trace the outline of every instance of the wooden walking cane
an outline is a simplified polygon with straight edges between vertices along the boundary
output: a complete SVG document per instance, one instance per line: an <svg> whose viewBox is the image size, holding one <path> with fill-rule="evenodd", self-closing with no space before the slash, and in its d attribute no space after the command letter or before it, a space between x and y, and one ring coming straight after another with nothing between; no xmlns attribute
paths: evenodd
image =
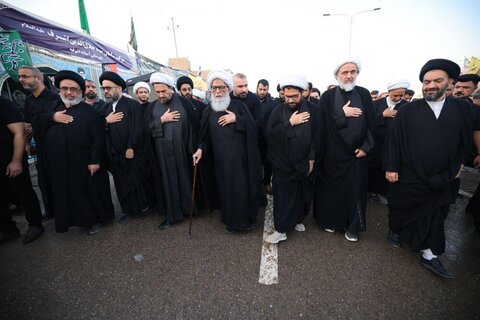
<svg viewBox="0 0 480 320"><path fill-rule="evenodd" d="M191 237L192 223L193 209L194 205L195 193L196 177L197 171L198 163L195 163L194 166L193 182L192 189L192 201L190 211L189 231L189 237Z"/></svg>

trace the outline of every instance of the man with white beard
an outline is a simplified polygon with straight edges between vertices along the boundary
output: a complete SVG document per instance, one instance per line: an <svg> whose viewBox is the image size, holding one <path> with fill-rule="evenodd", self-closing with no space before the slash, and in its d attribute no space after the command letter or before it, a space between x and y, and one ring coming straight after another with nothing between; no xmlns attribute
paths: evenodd
<svg viewBox="0 0 480 320"><path fill-rule="evenodd" d="M318 162L317 181L315 188L314 205L314 213L318 224L328 232L339 230L345 231L345 238L349 241L358 241L358 232L366 230L365 214L366 210L367 180L367 155L374 147L375 126L374 111L370 93L367 89L356 85L356 79L361 67L359 61L350 57L339 63L333 71L339 85L326 91L321 97L316 132L318 136L316 151L316 158Z"/></svg>
<svg viewBox="0 0 480 320"><path fill-rule="evenodd" d="M37 129L44 142L45 154L45 163L48 175L48 189L55 218L55 230L60 233L66 232L72 226L78 226L88 228L88 235L94 235L102 229L102 224L106 223L113 219L113 205L111 199L108 177L103 161L105 134L103 119L92 107L83 101L82 96L85 89L85 81L79 74L66 70L57 73L55 77L55 85L59 89L62 102L51 106L48 111L39 116Z"/></svg>
<svg viewBox="0 0 480 320"><path fill-rule="evenodd" d="M211 152L213 156L215 174L221 207L221 221L226 224L226 232L231 233L244 230L251 230L255 224L262 194L262 173L260 157L257 142L257 129L255 121L244 103L238 100L230 98L229 93L233 87L233 81L231 76L223 71L212 71L209 75L207 81L208 86L212 93L211 101L208 107L203 112L200 132L199 147L193 156L194 164L198 163L204 153Z"/></svg>

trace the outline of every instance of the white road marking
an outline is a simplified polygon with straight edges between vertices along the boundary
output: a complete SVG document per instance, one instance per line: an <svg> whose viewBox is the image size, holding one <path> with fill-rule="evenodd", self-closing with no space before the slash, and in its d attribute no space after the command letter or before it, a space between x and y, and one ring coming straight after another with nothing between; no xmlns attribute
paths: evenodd
<svg viewBox="0 0 480 320"><path fill-rule="evenodd" d="M268 195L268 204L265 210L265 217L262 248L261 261L259 276L259 283L267 285L276 284L278 283L278 244L271 244L265 241L265 238L269 235L274 232L273 211L273 204L272 197Z"/></svg>

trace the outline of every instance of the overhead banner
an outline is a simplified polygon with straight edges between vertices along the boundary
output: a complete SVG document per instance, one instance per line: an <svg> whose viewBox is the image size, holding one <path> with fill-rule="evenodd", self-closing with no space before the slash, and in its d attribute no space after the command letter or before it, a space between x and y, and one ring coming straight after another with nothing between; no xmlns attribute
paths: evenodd
<svg viewBox="0 0 480 320"><path fill-rule="evenodd" d="M17 30L25 42L56 51L67 55L71 55L101 63L116 63L125 69L130 70L133 68L133 64L128 55L88 36L84 34L79 34L56 25L51 22L28 15L4 4L0 4L0 27L5 30Z"/></svg>
<svg viewBox="0 0 480 320"><path fill-rule="evenodd" d="M0 60L3 66L10 76L10 77L16 81L18 81L18 71L19 67L24 66L31 66L32 64L26 45L22 40L19 33L16 31L10 31L0 31Z"/></svg>

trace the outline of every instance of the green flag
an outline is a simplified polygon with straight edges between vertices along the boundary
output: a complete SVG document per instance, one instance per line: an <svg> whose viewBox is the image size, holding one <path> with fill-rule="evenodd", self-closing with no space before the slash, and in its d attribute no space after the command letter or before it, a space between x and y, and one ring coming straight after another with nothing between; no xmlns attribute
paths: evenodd
<svg viewBox="0 0 480 320"><path fill-rule="evenodd" d="M137 44L137 43L135 31L133 17L131 17L131 28L130 39L129 44L133 47L136 52L138 47Z"/></svg>
<svg viewBox="0 0 480 320"><path fill-rule="evenodd" d="M23 41L18 31L14 30L7 30L5 31L0 31L0 59L3 66L10 76L10 77L16 81L18 81L18 69L22 66L31 66L32 64L30 56L26 45Z"/></svg>
<svg viewBox="0 0 480 320"><path fill-rule="evenodd" d="M84 30L85 33L90 34L89 26L84 1L82 0L78 0L79 9L80 19L81 29Z"/></svg>

